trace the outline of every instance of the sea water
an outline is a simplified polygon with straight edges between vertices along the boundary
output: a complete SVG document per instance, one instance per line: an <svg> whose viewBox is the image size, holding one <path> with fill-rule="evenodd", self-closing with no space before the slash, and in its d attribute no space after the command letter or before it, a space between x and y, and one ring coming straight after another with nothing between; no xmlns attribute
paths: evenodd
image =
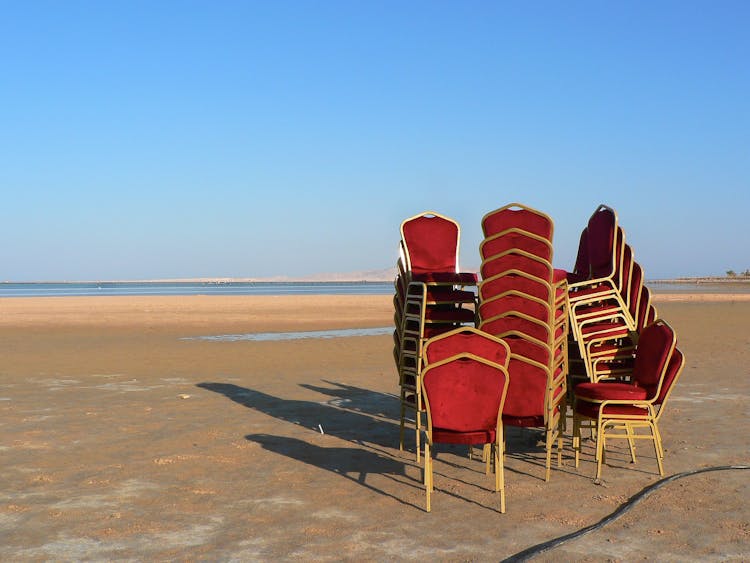
<svg viewBox="0 0 750 563"><path fill-rule="evenodd" d="M369 295L385 295L394 293L393 282L84 282L62 283L0 283L0 297L103 296L149 296L190 295Z"/></svg>

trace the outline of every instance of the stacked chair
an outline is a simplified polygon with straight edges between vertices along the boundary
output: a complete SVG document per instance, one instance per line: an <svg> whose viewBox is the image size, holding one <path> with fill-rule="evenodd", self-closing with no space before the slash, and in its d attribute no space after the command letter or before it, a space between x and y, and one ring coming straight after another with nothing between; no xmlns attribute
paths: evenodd
<svg viewBox="0 0 750 563"><path fill-rule="evenodd" d="M546 214L517 203L512 203L485 215L482 221L484 239L480 246L482 282L479 287L479 329L502 339L509 345L511 353L509 365L510 383L502 417L503 425L527 427L540 427L544 429L546 452L545 480L549 480L552 448L558 443L558 466L561 462L562 434L565 417L568 363L567 342L568 324L566 272L554 269L552 265L553 222Z"/></svg>
<svg viewBox="0 0 750 563"><path fill-rule="evenodd" d="M620 367L625 373L632 367L632 360L639 333L656 318L656 312L651 303L650 292L646 286L642 266L635 260L633 248L627 244L623 229L619 226L616 212L610 207L600 205L591 216L586 227L582 232L576 265L573 272L568 273L569 309L571 329L571 363L571 378L573 382L592 381L615 375Z"/></svg>
<svg viewBox="0 0 750 563"><path fill-rule="evenodd" d="M504 341L471 327L456 329L428 340L424 348L424 369L421 380L422 389L427 416L427 427L425 441L424 480L427 503L426 510L430 511L430 500L433 484L432 454L435 444L441 443L485 446L486 475L490 473L491 461L495 471L495 491L500 493L500 512L505 513L505 500L502 451L503 445L503 430L502 415L509 379L507 370L510 357L509 347Z"/></svg>
<svg viewBox="0 0 750 563"><path fill-rule="evenodd" d="M400 448L404 449L405 425L413 420L418 463L424 431L424 477L428 512L433 484L433 451L436 443L468 444L470 456L474 445L483 445L487 475L494 466L496 491L500 492L501 513L505 511L503 467L504 426L542 428L546 448L545 481L550 480L552 451L556 443L558 466L562 463L562 440L569 412L573 419L573 443L576 467L579 463L582 427L589 427L596 442L597 479L601 474L608 439L626 438L633 463L636 459L635 440L652 440L660 475L664 453L658 426L665 404L684 366L684 356L677 347L674 329L657 315L642 269L612 207L598 205L581 233L575 265L570 273L553 267L553 221L544 212L513 202L483 216L480 275L460 271L458 264L460 229L454 220L431 211L408 218L401 225L400 256L394 290L394 359L399 377L401 409Z"/></svg>
<svg viewBox="0 0 750 563"><path fill-rule="evenodd" d="M676 346L676 337L673 328L662 320L656 320L643 329L634 352L632 368L626 380L589 382L580 383L575 387L576 400L573 419L573 439L576 467L578 467L581 444L581 421L590 421L595 428L597 473L597 480L601 477L602 464L605 458L606 440L616 438L628 439L632 463L636 462L634 439L649 439L653 441L659 474L663 476L663 461L664 453L658 423L669 395L684 366L684 356ZM648 434L638 433L639 428L647 428Z"/></svg>
<svg viewBox="0 0 750 563"><path fill-rule="evenodd" d="M399 377L401 410L400 425L400 448L404 449L404 437L408 414L412 414L415 429L416 455L418 462L420 457L420 434L422 427L422 415L425 411L421 384L424 342L429 338L462 326L476 326L476 287L478 278L476 273L459 271L458 258L460 239L460 227L456 221L433 211L428 211L404 220L401 226L400 257L397 263L398 274L395 283L394 308L394 357Z"/></svg>

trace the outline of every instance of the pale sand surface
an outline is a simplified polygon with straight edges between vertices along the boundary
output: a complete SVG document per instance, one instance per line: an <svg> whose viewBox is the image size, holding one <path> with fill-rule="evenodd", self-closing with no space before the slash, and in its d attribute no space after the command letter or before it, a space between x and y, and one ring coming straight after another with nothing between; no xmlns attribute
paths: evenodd
<svg viewBox="0 0 750 563"><path fill-rule="evenodd" d="M464 449L442 449L437 458L432 514L425 513L420 469L411 452L398 452L398 393L390 336L271 342L216 342L182 339L189 336L387 326L393 321L390 296L280 297L149 297L0 299L0 560L387 560L418 559L494 561L597 521L639 490L659 480L651 448L643 441L635 466L620 442L612 442L602 485L595 485L591 443L586 444L580 470L573 469L568 440L562 469L554 469L550 483L543 482L543 451L532 432L510 431L506 461L507 514L497 513L498 500L479 460L467 460ZM746 429L750 383L750 302L742 296L695 301L657 295L658 311L675 327L688 363L661 424L666 449L665 474L709 466L750 463L750 434ZM541 556L538 560L750 560L750 471L729 471L692 476L665 486L617 522Z"/></svg>

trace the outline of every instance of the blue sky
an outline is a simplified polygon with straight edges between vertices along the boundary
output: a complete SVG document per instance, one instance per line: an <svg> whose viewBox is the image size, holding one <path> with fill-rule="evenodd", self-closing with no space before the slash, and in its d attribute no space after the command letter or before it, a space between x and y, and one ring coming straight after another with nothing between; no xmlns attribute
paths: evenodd
<svg viewBox="0 0 750 563"><path fill-rule="evenodd" d="M482 215L516 200L546 212L555 220L555 267L572 268L581 229L600 202L616 208L627 238L648 277L719 274L750 269L750 3L742 1L619 2L325 1L185 1L0 1L0 187L0 280L60 280L291 276L388 268L396 262L400 220L430 208L457 219L462 227L461 263L467 268L477 268Z"/></svg>

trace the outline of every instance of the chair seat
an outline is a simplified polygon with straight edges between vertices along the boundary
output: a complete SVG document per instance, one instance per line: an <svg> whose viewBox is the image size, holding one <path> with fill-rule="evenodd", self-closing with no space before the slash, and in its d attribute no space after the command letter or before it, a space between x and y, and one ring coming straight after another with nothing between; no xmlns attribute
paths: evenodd
<svg viewBox="0 0 750 563"><path fill-rule="evenodd" d="M602 382L598 383L586 382L576 385L574 392L576 397L590 399L598 401L613 400L621 400L638 401L647 399L647 389L626 383L616 383Z"/></svg>
<svg viewBox="0 0 750 563"><path fill-rule="evenodd" d="M468 445L494 443L496 433L494 429L487 431L483 430L471 431L463 431L459 432L445 429L435 428L433 426L432 433L433 443L465 444Z"/></svg>
<svg viewBox="0 0 750 563"><path fill-rule="evenodd" d="M478 280L478 276L476 273L468 272L412 272L412 281L427 283L448 283L460 285L467 284L477 284Z"/></svg>
<svg viewBox="0 0 750 563"><path fill-rule="evenodd" d="M648 416L648 409L630 405L622 405L616 404L614 405L605 405L602 415L603 414L609 417L621 415L624 416L640 416L644 417ZM594 403L583 401L576 404L576 414L591 419L597 419L599 415L599 410L602 403Z"/></svg>
<svg viewBox="0 0 750 563"><path fill-rule="evenodd" d="M503 425L518 427L543 427L545 424L544 415L532 416L516 416L503 414L502 419Z"/></svg>
<svg viewBox="0 0 750 563"><path fill-rule="evenodd" d="M433 307L427 307L424 316L426 322L441 322L460 323L473 322L475 318L475 314L473 310L460 308L448 308L444 309Z"/></svg>
<svg viewBox="0 0 750 563"><path fill-rule="evenodd" d="M553 272L553 283L557 284L558 283L564 281L566 281L568 277L568 272L562 269L554 269Z"/></svg>

